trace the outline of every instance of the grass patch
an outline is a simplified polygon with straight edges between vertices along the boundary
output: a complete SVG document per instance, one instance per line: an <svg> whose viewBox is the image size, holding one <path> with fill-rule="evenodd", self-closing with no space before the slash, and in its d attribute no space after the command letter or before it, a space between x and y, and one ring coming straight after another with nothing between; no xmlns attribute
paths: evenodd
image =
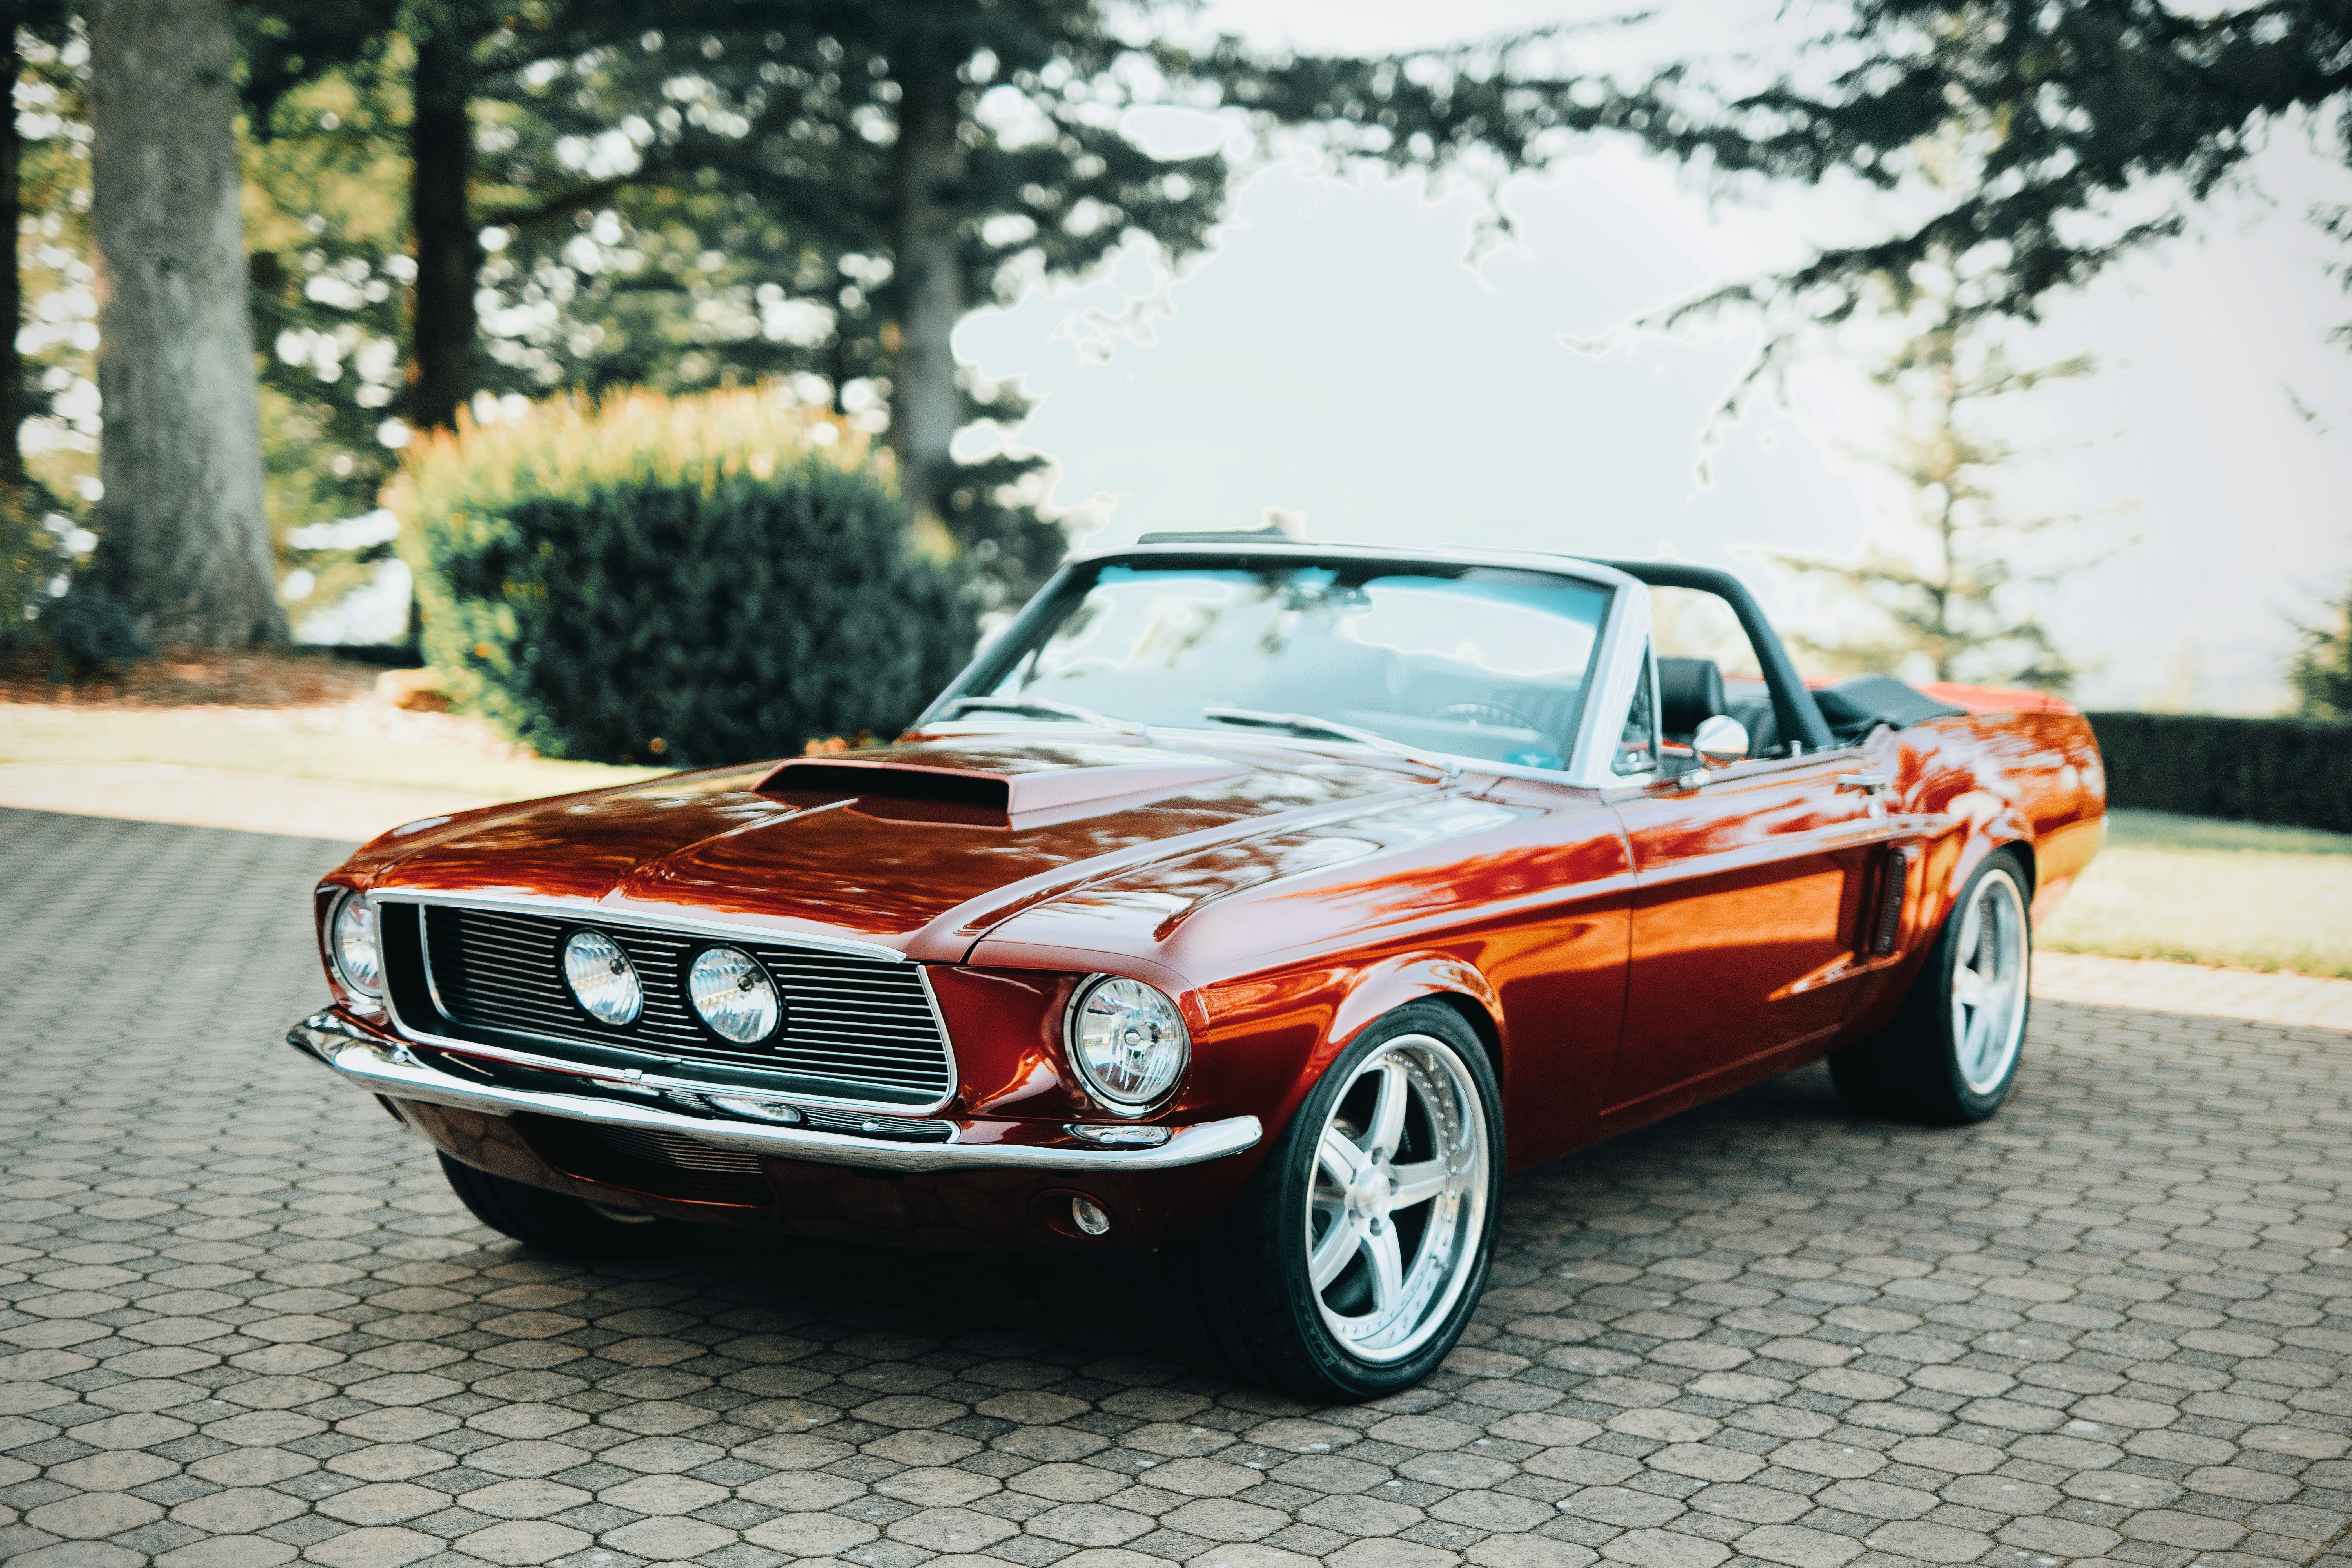
<svg viewBox="0 0 2352 1568"><path fill-rule="evenodd" d="M2108 844L2038 936L2038 945L2057 951L2352 978L2352 836L2137 810L2110 812Z"/></svg>
<svg viewBox="0 0 2352 1568"><path fill-rule="evenodd" d="M512 752L468 721L356 707L310 710L82 708L0 703L0 763L161 763L379 785L475 794L494 800L523 799L596 788L656 776L667 770L553 761Z"/></svg>

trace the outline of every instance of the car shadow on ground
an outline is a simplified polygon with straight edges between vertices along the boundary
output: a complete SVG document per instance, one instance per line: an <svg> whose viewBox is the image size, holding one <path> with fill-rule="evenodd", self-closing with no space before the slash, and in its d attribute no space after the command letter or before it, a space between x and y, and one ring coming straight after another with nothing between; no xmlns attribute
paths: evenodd
<svg viewBox="0 0 2352 1568"><path fill-rule="evenodd" d="M567 1337L572 1344L634 1332L666 1342L635 1347L633 1357L693 1360L697 1344L719 1344L745 1331L784 1337L807 1348L812 1370L826 1370L820 1347L845 1346L845 1356L927 1366L947 1383L961 1367L1013 1357L1084 1373L1089 1366L1123 1383L1171 1380L1204 1391L1231 1388L1231 1378L1192 1344L1173 1310L1165 1259L1145 1252L936 1252L775 1237L714 1226L677 1226L660 1249L627 1262L582 1263L505 1241L446 1258L446 1268L582 1293L576 1310L599 1329ZM1802 1142L1850 1133L1858 1125L1839 1101L1823 1068L1813 1065L1513 1177L1505 1202L1495 1276L1498 1281L1524 1279L1574 1257L1654 1255L1643 1237L1706 1202L1709 1171L1740 1171ZM1588 1227L1576 1215L1588 1203L1603 1210ZM1640 1212L1661 1197L1670 1205L1654 1216Z"/></svg>

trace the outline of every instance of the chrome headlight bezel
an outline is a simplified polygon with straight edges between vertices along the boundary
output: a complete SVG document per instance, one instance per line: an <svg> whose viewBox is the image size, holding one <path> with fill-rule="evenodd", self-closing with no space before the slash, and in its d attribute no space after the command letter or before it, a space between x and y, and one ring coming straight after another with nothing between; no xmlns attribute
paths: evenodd
<svg viewBox="0 0 2352 1568"><path fill-rule="evenodd" d="M1114 1114L1142 1116L1170 1100L1181 1088L1189 1070L1192 1052L1189 1027L1175 998L1147 983L1126 976L1099 973L1087 977L1073 993L1064 1020L1065 1056L1091 1098ZM1108 1064L1090 1061L1086 1032L1089 1005L1117 987L1133 987L1166 1034L1151 1048L1166 1047L1171 1061L1156 1068L1144 1083L1131 1087L1108 1080Z"/></svg>
<svg viewBox="0 0 2352 1568"><path fill-rule="evenodd" d="M381 938L380 912L366 893L353 889L340 894L328 913L325 945L335 980L348 992L370 1003L382 1004L384 994L384 964ZM362 963L368 971L364 975L355 971Z"/></svg>
<svg viewBox="0 0 2352 1568"><path fill-rule="evenodd" d="M583 925L565 934L557 950L558 971L574 1002L591 1019L610 1028L624 1029L633 1026L643 1016L646 1000L643 980L623 944L608 932ZM599 955L607 964L607 976L626 982L621 994L627 1005L602 1009L583 993L582 972L574 967L574 947L588 949L600 942L610 952Z"/></svg>
<svg viewBox="0 0 2352 1568"><path fill-rule="evenodd" d="M782 1032L785 1018L784 994L773 976L755 956L740 947L722 943L702 948L687 965L682 983L688 1008L706 1029L732 1045L750 1047L767 1043ZM724 1023L726 994L707 990L705 982L714 977L709 969L713 966L731 970L742 995L755 1000L764 995L764 1024L751 1033L739 1032ZM761 1016L762 1010L754 1005L753 1016Z"/></svg>

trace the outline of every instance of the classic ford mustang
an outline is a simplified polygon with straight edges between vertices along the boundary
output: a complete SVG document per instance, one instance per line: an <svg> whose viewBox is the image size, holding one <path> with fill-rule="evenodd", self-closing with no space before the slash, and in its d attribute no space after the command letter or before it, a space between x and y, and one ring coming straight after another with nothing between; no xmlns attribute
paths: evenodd
<svg viewBox="0 0 2352 1568"><path fill-rule="evenodd" d="M1858 679L1809 687L1735 577L1686 564L1318 545L1260 535L1170 535L1068 564L896 743L413 822L368 844L317 889L318 933L333 1001L289 1037L435 1145L456 1192L485 1224L533 1246L589 1252L634 1247L670 1219L936 1248L1150 1247L1202 1341L1244 1376L1323 1396L1367 1397L1420 1379L1454 1345L1484 1285L1507 1175L1826 1054L1838 1089L1863 1113L1956 1122L1991 1115L2011 1088L2027 1024L2030 930L2090 860L2104 834L2104 772L2084 719L2042 695Z"/></svg>

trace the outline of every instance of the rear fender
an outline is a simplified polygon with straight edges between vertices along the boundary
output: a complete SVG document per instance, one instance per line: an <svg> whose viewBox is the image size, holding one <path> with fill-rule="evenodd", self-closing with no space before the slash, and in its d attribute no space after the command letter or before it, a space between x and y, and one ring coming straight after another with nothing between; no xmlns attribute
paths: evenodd
<svg viewBox="0 0 2352 1568"><path fill-rule="evenodd" d="M1964 817L1964 829L1945 841L1937 858L1950 856L1946 867L1930 867L1943 874L1930 876L1927 884L1935 891L1916 929L1918 949L1923 950L1939 935L1969 880L1990 857L2004 849L2013 850L2022 862L2028 884L2024 890L2030 901L2035 897L2037 858L2032 822L2016 805L1995 802L1996 808L1969 813L1965 796L1951 807Z"/></svg>

